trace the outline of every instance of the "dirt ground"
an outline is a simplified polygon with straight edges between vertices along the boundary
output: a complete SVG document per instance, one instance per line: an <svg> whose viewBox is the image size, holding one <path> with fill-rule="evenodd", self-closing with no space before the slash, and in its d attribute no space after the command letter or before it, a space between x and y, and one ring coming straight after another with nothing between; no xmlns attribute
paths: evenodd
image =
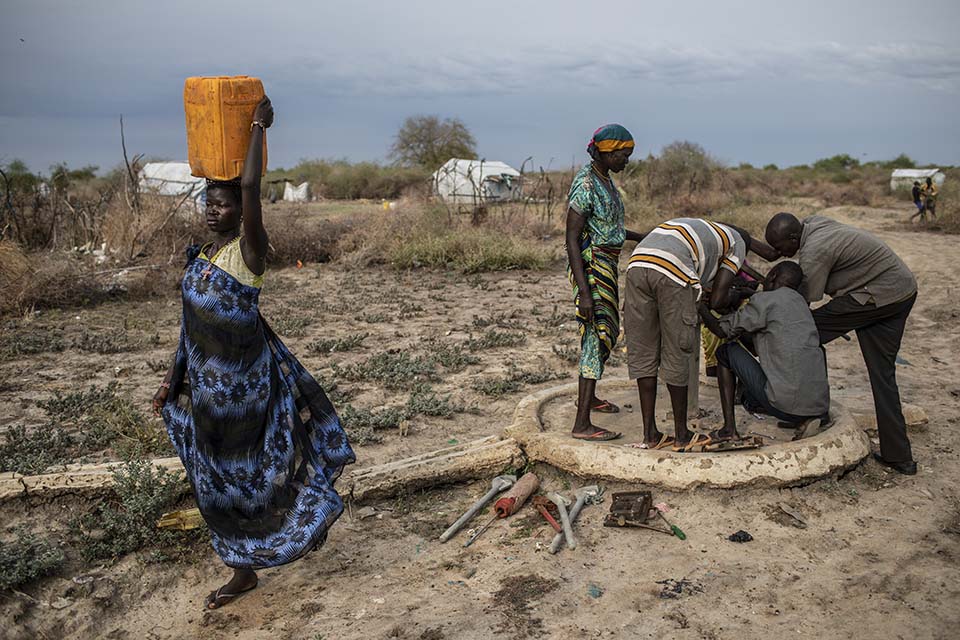
<svg viewBox="0 0 960 640"><path fill-rule="evenodd" d="M669 503L671 520L687 533L687 541L646 531L603 528L600 523L608 504L587 508L577 529L581 546L552 556L543 549L553 535L526 509L507 522L498 522L468 550L462 547L463 535L442 546L436 536L489 485L486 481L428 491L374 504L375 515L345 514L333 528L324 547L290 566L262 571L260 587L221 611L203 611L202 599L228 575L210 547L200 549L194 562L153 564L137 553L115 564L92 567L73 562L66 573L30 585L23 594L0 594L1 637L16 638L464 639L481 638L955 638L960 617L960 464L952 437L960 419L960 335L954 265L959 256L955 238L904 227L908 209L842 207L824 213L875 232L895 249L917 274L921 292L904 337L898 374L903 399L927 409L930 424L911 431L918 476L897 476L869 459L845 475L790 489L654 491L655 500ZM479 361L451 374L441 369L432 387L468 408L448 419L415 417L400 431L381 432L383 443L357 446L358 465L367 466L501 431L522 395L556 382L528 385L490 398L473 385L519 370L573 375L577 333L569 317L569 289L562 269L469 276L423 271L405 273L332 264L269 273L262 312L309 368L351 392L350 404L371 408L405 403L407 391L385 391L373 381L347 381L334 370L392 348L423 354L439 343L460 343L483 334L488 323L526 334L523 345L476 350ZM27 320L39 329L70 336L82 331L125 332L135 349L105 355L71 349L0 362L0 428L42 419L33 402L53 393L118 381L145 410L162 374L154 371L172 353L178 333L179 302L173 291L167 299L66 312L46 312ZM834 396L852 409L869 410L873 403L856 339L827 347ZM56 533L64 530L67 518L97 498L20 499L0 504L4 532L21 523ZM369 333L355 352L315 354L307 348L314 340ZM547 468L535 468L550 489L569 490L588 482ZM739 529L751 533L753 541L737 545L726 538ZM622 356L607 375L627 377ZM802 523L783 513L781 503L803 516ZM608 484L607 493L628 487Z"/></svg>

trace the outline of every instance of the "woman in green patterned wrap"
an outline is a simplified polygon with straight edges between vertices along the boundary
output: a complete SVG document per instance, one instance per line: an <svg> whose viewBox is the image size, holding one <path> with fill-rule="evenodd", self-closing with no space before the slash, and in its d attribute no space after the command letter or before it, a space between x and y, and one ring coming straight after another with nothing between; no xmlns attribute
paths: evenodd
<svg viewBox="0 0 960 640"><path fill-rule="evenodd" d="M581 341L579 372L578 409L572 433L575 439L604 441L619 438L621 434L597 427L590 422L590 410L616 414L620 410L617 406L596 396L596 382L602 377L604 366L614 347L620 331L618 281L618 266L620 250L625 240L640 241L644 235L624 229L624 205L610 175L623 171L635 146L632 135L622 125L612 124L598 128L586 149L593 160L576 174L571 186L566 226L566 244L569 263L568 273L573 289Z"/></svg>

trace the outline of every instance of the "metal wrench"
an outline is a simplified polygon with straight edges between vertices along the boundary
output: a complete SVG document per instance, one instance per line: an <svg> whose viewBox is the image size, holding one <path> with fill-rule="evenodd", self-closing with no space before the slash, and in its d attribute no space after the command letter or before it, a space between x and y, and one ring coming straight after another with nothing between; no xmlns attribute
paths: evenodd
<svg viewBox="0 0 960 640"><path fill-rule="evenodd" d="M603 490L597 485L588 485L577 490L575 493L577 500L568 515L569 520L572 524L577 519L583 507L589 502L594 502L601 495ZM554 537L549 548L550 554L556 554L560 549L565 537L566 536L558 533ZM571 549L575 548L568 543Z"/></svg>
<svg viewBox="0 0 960 640"><path fill-rule="evenodd" d="M512 486L517 480L516 476L510 475L502 475L494 478L491 483L491 489L481 498L477 501L455 522L439 537L440 541L445 542L455 535L462 527L478 513L482 510L485 505L495 496L506 489Z"/></svg>
<svg viewBox="0 0 960 640"><path fill-rule="evenodd" d="M576 549L576 541L573 535L571 523L567 508L572 504L570 500L556 492L551 492L545 496L556 504L559 512L565 540L568 547L572 549Z"/></svg>

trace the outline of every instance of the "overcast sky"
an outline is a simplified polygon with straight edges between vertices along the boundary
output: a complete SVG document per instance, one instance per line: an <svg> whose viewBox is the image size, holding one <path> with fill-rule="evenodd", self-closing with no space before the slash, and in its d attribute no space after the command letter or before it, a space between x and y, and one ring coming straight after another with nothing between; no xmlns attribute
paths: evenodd
<svg viewBox="0 0 960 640"><path fill-rule="evenodd" d="M461 118L476 136L480 156L519 165L529 155L541 166L565 167L585 160L584 146L595 127L619 121L632 131L644 156L677 139L695 140L724 162L796 164L843 152L865 159L887 159L902 152L927 163L960 164L960 43L960 1L873 0L782 2L737 0L576 2L564 0L487 3L383 0L263 2L4 0L0 31L0 164L18 157L42 172L55 162L111 168L120 161L118 118L123 113L129 151L152 157L186 159L182 90L185 76L254 74L262 79L276 109L276 124L268 135L271 166L291 166L303 157L382 161L403 118L422 113Z"/></svg>

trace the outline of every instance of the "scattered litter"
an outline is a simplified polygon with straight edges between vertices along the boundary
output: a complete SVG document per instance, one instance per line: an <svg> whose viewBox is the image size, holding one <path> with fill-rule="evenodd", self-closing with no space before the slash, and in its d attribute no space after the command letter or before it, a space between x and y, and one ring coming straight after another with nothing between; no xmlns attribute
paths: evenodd
<svg viewBox="0 0 960 640"><path fill-rule="evenodd" d="M664 502L660 502L662 503L658 503L654 506L656 510L662 513L666 513L670 511L670 508L668 504Z"/></svg>
<svg viewBox="0 0 960 640"><path fill-rule="evenodd" d="M601 597L604 593L604 589L595 584L590 583L587 588L587 594L592 598L596 599Z"/></svg>
<svg viewBox="0 0 960 640"><path fill-rule="evenodd" d="M466 583L462 580L450 580L449 582L448 580L448 585L455 586L466 586Z"/></svg>
<svg viewBox="0 0 960 640"><path fill-rule="evenodd" d="M744 543L752 541L753 537L747 532L743 530L739 530L728 537L731 542Z"/></svg>
<svg viewBox="0 0 960 640"><path fill-rule="evenodd" d="M374 597L376 598L372 598L372 602L376 604L383 604L385 603L385 599L381 597Z"/></svg>
<svg viewBox="0 0 960 640"><path fill-rule="evenodd" d="M912 366L910 362L898 355L895 360L895 364L901 365Z"/></svg>
<svg viewBox="0 0 960 640"><path fill-rule="evenodd" d="M678 580L671 578L655 582L663 586L658 596L662 599L674 599L678 598L682 595L692 595L696 593L703 593L703 587L697 583L684 578Z"/></svg>
<svg viewBox="0 0 960 640"><path fill-rule="evenodd" d="M807 528L807 523L803 516L794 508L786 502L779 502L777 507L785 514L791 518L790 524L798 528L803 529Z"/></svg>
<svg viewBox="0 0 960 640"><path fill-rule="evenodd" d="M458 444L458 440L454 438L450 438L449 440L448 438L447 444L451 445L455 445Z"/></svg>
<svg viewBox="0 0 960 640"><path fill-rule="evenodd" d="M79 585L83 585L92 582L95 578L92 576L74 576L72 579L73 582Z"/></svg>

